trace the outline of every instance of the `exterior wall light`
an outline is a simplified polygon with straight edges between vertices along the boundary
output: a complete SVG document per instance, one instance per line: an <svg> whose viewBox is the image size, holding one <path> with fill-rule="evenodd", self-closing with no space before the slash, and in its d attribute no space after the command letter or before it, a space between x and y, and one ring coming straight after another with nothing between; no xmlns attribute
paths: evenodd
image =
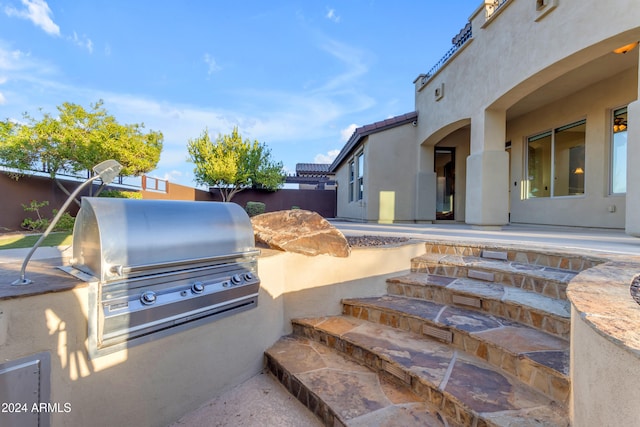
<svg viewBox="0 0 640 427"><path fill-rule="evenodd" d="M614 53L619 54L624 54L630 51L636 47L640 42L636 42L638 41L631 43L613 50Z"/></svg>

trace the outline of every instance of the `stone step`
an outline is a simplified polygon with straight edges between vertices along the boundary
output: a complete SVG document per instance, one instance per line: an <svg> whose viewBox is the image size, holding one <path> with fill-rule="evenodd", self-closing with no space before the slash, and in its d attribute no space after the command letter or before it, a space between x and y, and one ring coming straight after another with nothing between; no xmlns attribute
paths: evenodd
<svg viewBox="0 0 640 427"><path fill-rule="evenodd" d="M414 426L445 426L443 415L404 385L383 372L378 373L351 360L346 356L322 344L302 337L290 336L282 338L265 352L266 369L283 384L288 391L308 408L327 426L371 427L396 425L409 427Z"/></svg>
<svg viewBox="0 0 640 427"><path fill-rule="evenodd" d="M389 294L427 300L442 304L459 306L485 312L499 317L506 318L568 340L570 333L570 304L568 300L551 298L540 294L522 289L495 283L466 278L449 277L424 273L410 273L404 275L387 279L387 289Z"/></svg>
<svg viewBox="0 0 640 427"><path fill-rule="evenodd" d="M593 267L607 260L590 256L578 255L574 252L545 248L536 248L530 247L525 249L521 246L503 244L442 241L433 240L425 243L426 252L440 254L478 257L501 260L543 267L548 267L577 272Z"/></svg>
<svg viewBox="0 0 640 427"><path fill-rule="evenodd" d="M570 387L569 378L569 342L541 331L509 320L472 310L418 299L388 295L381 297L347 299L343 300L343 314L367 321L408 331L438 340L451 345L457 349L477 357L515 377L554 400L564 403L568 400Z"/></svg>
<svg viewBox="0 0 640 427"><path fill-rule="evenodd" d="M533 425L568 426L566 407L475 356L417 334L347 316L337 316L328 318L300 319L293 321L295 337L285 338L266 352L267 366L284 383L292 383L293 395L306 397L317 407L339 404L335 410L320 409L321 413L337 414L337 422L323 418L326 425L380 425L427 426L455 425L470 426L516 426ZM329 351L337 351L349 359L369 368L385 381L405 386L414 394L409 398L397 401L396 416L391 423L362 422L368 415L368 421L377 420L374 413L380 405L372 403L368 413L361 416L357 410L350 419L349 407L358 408L357 402L375 402L368 387L360 382L351 383L346 375L342 376L343 368L332 362L326 362L321 366L307 361L320 358L316 353L324 354ZM428 403L432 410L418 410L420 403L412 400L414 395ZM318 378L325 371L332 371L336 379L329 385L327 380ZM296 353L288 354L289 340L296 340ZM418 413L428 418L410 420L411 416ZM321 348L308 342L321 343L326 346ZM324 404L318 404L315 400L324 400ZM307 392L299 392L300 388L306 388ZM409 416L400 420L401 415Z"/></svg>
<svg viewBox="0 0 640 427"><path fill-rule="evenodd" d="M411 271L457 278L472 278L492 283L496 283L538 293L553 298L566 300L566 288L569 281L576 276L577 272L554 267L521 263L520 262L491 259L474 256L427 253L411 259Z"/></svg>

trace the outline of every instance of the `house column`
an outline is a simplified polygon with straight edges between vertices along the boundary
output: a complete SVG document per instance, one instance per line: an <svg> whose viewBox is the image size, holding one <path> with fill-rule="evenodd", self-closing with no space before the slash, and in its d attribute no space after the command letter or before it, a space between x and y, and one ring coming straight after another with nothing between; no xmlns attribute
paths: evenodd
<svg viewBox="0 0 640 427"><path fill-rule="evenodd" d="M505 150L506 128L506 110L485 110L472 117L471 128L470 155L467 159L466 195L465 218L466 223L479 227L497 227L508 224L509 195L508 186L509 172L508 155Z"/></svg>
<svg viewBox="0 0 640 427"><path fill-rule="evenodd" d="M640 165L640 63L638 69L638 96L636 100L628 105L627 112L628 117L627 138L627 175L625 229L626 233L640 238L640 168L637 166Z"/></svg>
<svg viewBox="0 0 640 427"><path fill-rule="evenodd" d="M434 170L435 159L434 158L435 151L433 146L419 145L418 172L416 186L416 222L433 222L436 218L436 174Z"/></svg>

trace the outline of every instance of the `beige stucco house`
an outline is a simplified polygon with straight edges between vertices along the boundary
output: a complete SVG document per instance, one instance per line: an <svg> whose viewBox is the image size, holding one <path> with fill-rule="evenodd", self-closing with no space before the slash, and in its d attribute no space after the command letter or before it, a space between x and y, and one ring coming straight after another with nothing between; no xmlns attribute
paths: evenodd
<svg viewBox="0 0 640 427"><path fill-rule="evenodd" d="M640 9L636 0L586 1L552 0L486 0L471 15L469 23L454 37L452 49L428 72L418 75L414 82L415 104L414 112L358 128L331 166L338 183L338 218L376 222L413 222L458 221L481 227L494 227L514 223L543 224L626 229L629 234L640 235L640 130L639 71Z"/></svg>

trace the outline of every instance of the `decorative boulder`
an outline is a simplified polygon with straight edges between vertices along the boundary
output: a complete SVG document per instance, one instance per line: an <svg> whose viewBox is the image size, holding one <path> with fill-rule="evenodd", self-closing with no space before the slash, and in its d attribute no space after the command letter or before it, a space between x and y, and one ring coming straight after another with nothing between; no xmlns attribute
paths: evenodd
<svg viewBox="0 0 640 427"><path fill-rule="evenodd" d="M339 257L348 257L350 253L350 247L344 235L320 215L310 211L296 209L292 210L264 213L251 218L257 244L262 243L273 249L313 256L324 254Z"/></svg>

